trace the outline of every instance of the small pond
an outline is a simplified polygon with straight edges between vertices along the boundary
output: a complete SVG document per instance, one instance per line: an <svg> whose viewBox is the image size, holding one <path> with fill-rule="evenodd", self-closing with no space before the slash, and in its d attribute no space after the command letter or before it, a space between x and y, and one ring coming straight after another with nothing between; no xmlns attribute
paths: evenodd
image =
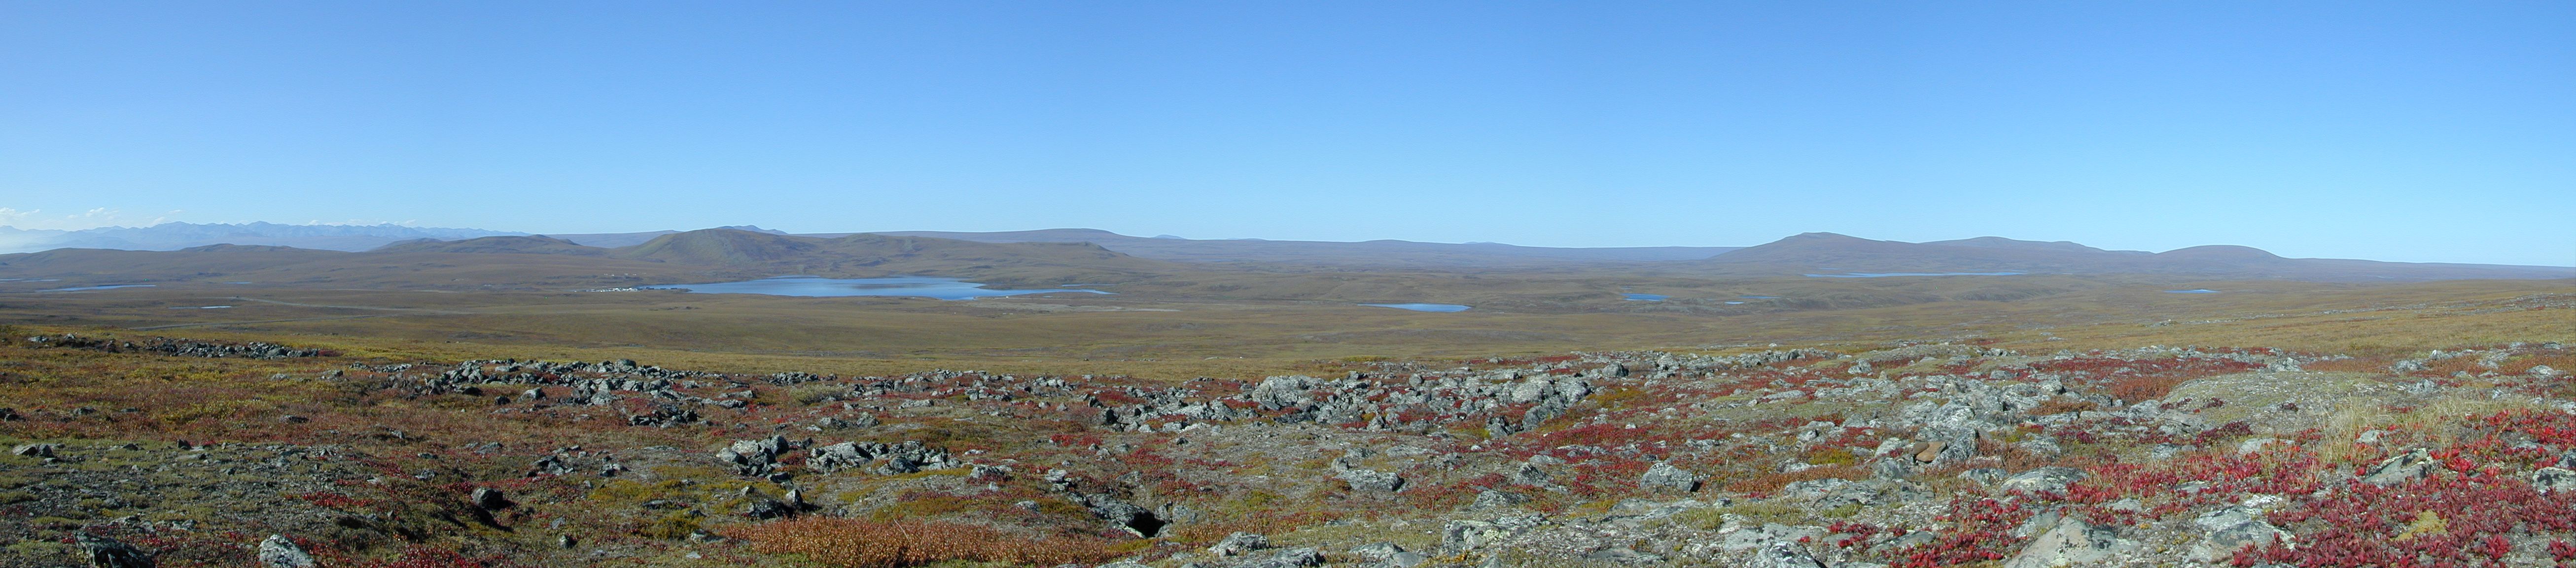
<svg viewBox="0 0 2576 568"><path fill-rule="evenodd" d="M1363 306L1394 308L1422 312L1459 312L1469 310L1472 306L1452 304L1424 303L1389 303L1385 304L1357 304Z"/></svg>
<svg viewBox="0 0 2576 568"><path fill-rule="evenodd" d="M2165 293L2190 294L2215 294L2220 292L2214 290L2202 289L2192 289L2188 290L2166 290Z"/></svg>
<svg viewBox="0 0 2576 568"><path fill-rule="evenodd" d="M788 276L746 281L716 283L639 286L640 289L666 289L685 290L692 293L727 293L814 297L886 296L925 297L947 300L970 300L975 298L1068 292L1098 294L1112 294L1106 291L1071 288L1015 290L989 289L982 284L949 278L919 277L903 277L848 279L837 279L808 276Z"/></svg>
<svg viewBox="0 0 2576 568"><path fill-rule="evenodd" d="M79 287L60 288L56 289L40 290L40 292L60 292L83 291L102 290L122 288L141 287L154 287L157 285L141 284L114 284L112 285L103 285Z"/></svg>
<svg viewBox="0 0 2576 568"><path fill-rule="evenodd" d="M1803 274L1807 277L1828 278L1868 278L1918 276L1999 276L2022 275L2022 272L1987 272L1983 273L1971 272L1947 272L1943 273L1855 273L1833 274Z"/></svg>
<svg viewBox="0 0 2576 568"><path fill-rule="evenodd" d="M1642 301L1659 302L1668 299L1668 296L1664 295L1636 293L1623 293L1624 299L1630 301Z"/></svg>

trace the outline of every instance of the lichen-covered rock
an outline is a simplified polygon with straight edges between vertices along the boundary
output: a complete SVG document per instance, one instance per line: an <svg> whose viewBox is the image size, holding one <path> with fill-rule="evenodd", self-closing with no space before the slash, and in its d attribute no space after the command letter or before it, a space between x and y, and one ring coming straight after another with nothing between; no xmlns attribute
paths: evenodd
<svg viewBox="0 0 2576 568"><path fill-rule="evenodd" d="M2418 449L2411 452L2388 458L2359 475L2362 481L2378 486L2392 486L2423 478L2429 474L2432 461L2428 452L2422 449Z"/></svg>
<svg viewBox="0 0 2576 568"><path fill-rule="evenodd" d="M1266 536L1261 534L1245 532L1236 532L1229 535L1208 549L1210 553L1219 557L1229 557L1240 556L1256 550L1268 549L1272 546Z"/></svg>
<svg viewBox="0 0 2576 568"><path fill-rule="evenodd" d="M1824 568L1824 564L1797 543L1786 541L1776 541L1761 549L1740 566L1747 568Z"/></svg>
<svg viewBox="0 0 2576 568"><path fill-rule="evenodd" d="M2557 492L2576 491L2576 472L2564 468L2552 466L2539 468L2532 475L2532 483L2536 489L2545 492Z"/></svg>
<svg viewBox="0 0 2576 568"><path fill-rule="evenodd" d="M2062 491L2068 486L2084 478L2085 474L2080 470L2064 467L2049 466L2037 468L2010 477L1997 484L1998 491L2020 491L2032 493L2047 491L2053 492Z"/></svg>
<svg viewBox="0 0 2576 568"><path fill-rule="evenodd" d="M1340 469L1336 476L1356 491L1381 492L1396 492L1405 484L1403 478L1398 474L1353 467Z"/></svg>
<svg viewBox="0 0 2576 568"><path fill-rule="evenodd" d="M2004 568L2050 568L2104 564L2110 562L2115 555L2137 549L2138 543L2121 538L2116 528L2092 525L2079 519L2067 519L2034 540L2021 551L2004 562Z"/></svg>
<svg viewBox="0 0 2576 568"><path fill-rule="evenodd" d="M1642 475L1639 482L1641 487L1656 490L1678 492L1691 492L1697 490L1704 477L1675 467L1668 463L1658 462Z"/></svg>
<svg viewBox="0 0 2576 568"><path fill-rule="evenodd" d="M313 568L317 565L314 558L291 540L281 535L272 535L261 541L256 550L256 561L259 568Z"/></svg>

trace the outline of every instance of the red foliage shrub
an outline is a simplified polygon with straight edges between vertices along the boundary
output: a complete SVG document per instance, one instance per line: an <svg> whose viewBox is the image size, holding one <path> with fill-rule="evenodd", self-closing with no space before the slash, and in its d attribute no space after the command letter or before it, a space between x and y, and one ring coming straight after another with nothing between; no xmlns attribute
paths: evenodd
<svg viewBox="0 0 2576 568"><path fill-rule="evenodd" d="M2034 514L2017 503L1992 499L1960 497L1953 499L1948 512L1939 519L1954 524L1942 532L1934 541L1898 550L1892 566L1896 568L1932 568L2000 560L2007 557L2007 551L2017 550L2025 539L2011 534L2014 529Z"/></svg>

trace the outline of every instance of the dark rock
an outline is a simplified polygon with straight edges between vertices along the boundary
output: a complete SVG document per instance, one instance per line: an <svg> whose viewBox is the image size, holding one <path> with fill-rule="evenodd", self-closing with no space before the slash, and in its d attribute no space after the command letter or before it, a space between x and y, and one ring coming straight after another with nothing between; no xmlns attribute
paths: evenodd
<svg viewBox="0 0 2576 568"><path fill-rule="evenodd" d="M741 507L737 512L746 517L757 519L770 519L788 516L797 513L797 508L782 501L763 497L756 497Z"/></svg>
<svg viewBox="0 0 2576 568"><path fill-rule="evenodd" d="M477 508L487 511L495 511L507 508L514 505L501 490L485 487L474 489L470 495L471 504Z"/></svg>
<svg viewBox="0 0 2576 568"><path fill-rule="evenodd" d="M75 533L74 537L75 543L81 550L90 565L96 568L151 568L156 564L151 555L131 545L108 537L91 535L87 533Z"/></svg>
<svg viewBox="0 0 2576 568"><path fill-rule="evenodd" d="M1142 537L1154 537L1161 533L1167 522L1149 510L1103 494L1083 495L1083 502L1094 515L1118 528Z"/></svg>

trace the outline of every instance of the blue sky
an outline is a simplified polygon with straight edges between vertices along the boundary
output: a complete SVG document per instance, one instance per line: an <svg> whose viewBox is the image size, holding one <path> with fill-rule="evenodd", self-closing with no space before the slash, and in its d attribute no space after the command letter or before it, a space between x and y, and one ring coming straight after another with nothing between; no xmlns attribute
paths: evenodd
<svg viewBox="0 0 2576 568"><path fill-rule="evenodd" d="M1545 246L1750 245L1809 230L1913 241L1993 235L2148 250L2236 243L2301 257L2576 265L2576 2L1347 3L1301 2L762 3L0 2L0 224L54 228L155 222L379 222L574 234L751 224L800 232L1095 227L1129 234L1336 240L1492 241Z"/></svg>

